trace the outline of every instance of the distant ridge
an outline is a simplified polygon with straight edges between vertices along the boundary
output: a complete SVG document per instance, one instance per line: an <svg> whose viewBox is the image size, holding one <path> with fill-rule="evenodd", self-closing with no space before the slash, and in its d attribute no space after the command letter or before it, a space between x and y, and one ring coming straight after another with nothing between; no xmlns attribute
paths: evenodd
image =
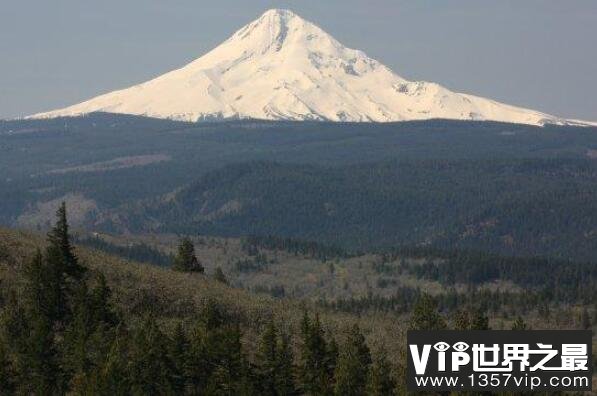
<svg viewBox="0 0 597 396"><path fill-rule="evenodd" d="M183 67L133 87L108 93L63 109L36 114L30 118L47 118L63 116L75 116L99 111L192 121L237 118L247 118L277 120L310 120L382 122L432 119L485 120L526 124L597 125L596 123L565 119L471 95L453 92L435 83L407 81L379 62L366 56L363 52L347 48L321 29L288 10L271 9L239 30L223 43L208 53Z"/></svg>

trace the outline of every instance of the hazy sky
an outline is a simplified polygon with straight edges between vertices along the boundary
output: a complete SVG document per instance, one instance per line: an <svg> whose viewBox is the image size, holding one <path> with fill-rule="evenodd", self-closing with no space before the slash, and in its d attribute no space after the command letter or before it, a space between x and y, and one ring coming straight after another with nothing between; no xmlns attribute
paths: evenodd
<svg viewBox="0 0 597 396"><path fill-rule="evenodd" d="M561 116L597 121L597 0L299 0L291 1L235 0L200 1L184 0L157 1L147 0L0 0L0 118L8 118L66 106L99 94L138 83L182 65L196 58L226 39L236 30L270 8L288 8L318 25L349 47L360 49L388 66L406 79L435 81L457 91L471 93Z"/></svg>

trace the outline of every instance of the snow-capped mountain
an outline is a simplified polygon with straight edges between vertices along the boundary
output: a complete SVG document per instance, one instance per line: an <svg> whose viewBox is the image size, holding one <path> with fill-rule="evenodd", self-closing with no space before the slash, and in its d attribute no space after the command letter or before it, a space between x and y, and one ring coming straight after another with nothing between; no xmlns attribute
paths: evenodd
<svg viewBox="0 0 597 396"><path fill-rule="evenodd" d="M97 111L132 114L192 121L210 118L240 118L300 120L363 121L385 122L439 118L469 120L489 120L540 125L547 123L564 124L584 124L580 121L567 120L535 111L508 105L471 95L453 92L435 83L418 81L407 81L379 62L370 58L363 52L345 47L319 27L286 10L269 10L256 20L243 27L215 49L185 66L138 85L105 94L66 108L31 116L37 118L79 115Z"/></svg>

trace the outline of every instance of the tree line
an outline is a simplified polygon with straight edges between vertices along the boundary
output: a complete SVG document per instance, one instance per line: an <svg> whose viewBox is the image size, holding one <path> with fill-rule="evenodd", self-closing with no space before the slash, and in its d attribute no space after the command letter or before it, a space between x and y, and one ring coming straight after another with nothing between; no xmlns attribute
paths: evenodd
<svg viewBox="0 0 597 396"><path fill-rule="evenodd" d="M404 361L390 358L383 348L372 350L359 326L353 324L344 329L342 336L328 330L319 315L303 311L298 327L286 326L272 317L263 321L255 333L215 299L205 300L195 319L172 322L149 310L140 316L127 316L113 305L112 291L102 273L88 269L79 260L71 243L65 205L57 211L57 222L48 235L46 249L35 251L20 272L23 287L8 284L0 303L0 394L91 394L142 395L149 394L172 395L339 395L391 395L404 393L403 371ZM489 312L484 307L455 301L454 309L446 316L442 300L420 292L402 296L409 299L410 329L457 329L486 330L490 328ZM173 263L173 270L204 274L204 266L197 258L190 240L182 239ZM512 328L521 330L530 328L520 315L512 323Z"/></svg>
<svg viewBox="0 0 597 396"><path fill-rule="evenodd" d="M317 314L312 315L305 311L298 331L291 332L271 319L263 327L256 341L257 351L251 355L244 345L244 330L238 321L214 300L208 300L192 323L179 322L170 327L159 317L150 312L141 317L126 317L114 307L111 301L111 291L103 275L90 270L80 263L72 245L66 215L66 209L63 204L58 211L56 224L48 235L47 246L43 252L38 250L21 270L23 289L11 288L1 306L0 325L0 394L96 394L283 395L311 394L316 395L392 395L396 385L388 359L383 353L373 356L358 325L351 327L341 345L324 327ZM180 271L203 273L203 268L196 258L190 241L182 240L173 268Z"/></svg>

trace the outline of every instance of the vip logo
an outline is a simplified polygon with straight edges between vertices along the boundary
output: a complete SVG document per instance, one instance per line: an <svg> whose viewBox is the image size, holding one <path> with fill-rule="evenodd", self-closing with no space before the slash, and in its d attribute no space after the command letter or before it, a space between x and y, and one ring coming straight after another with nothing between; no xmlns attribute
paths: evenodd
<svg viewBox="0 0 597 396"><path fill-rule="evenodd" d="M410 350L413 360L416 374L421 375L425 373L430 354L431 354L432 345L427 344L422 346L422 351L420 350L418 345L409 345ZM460 341L452 345L453 350L451 354L451 371L459 371L461 366L466 365L470 362L470 355L465 352L469 349L469 345L464 342ZM447 343L442 341L434 344L433 347L437 353L437 359L438 371L442 372L446 372L446 351L450 350L450 345Z"/></svg>

